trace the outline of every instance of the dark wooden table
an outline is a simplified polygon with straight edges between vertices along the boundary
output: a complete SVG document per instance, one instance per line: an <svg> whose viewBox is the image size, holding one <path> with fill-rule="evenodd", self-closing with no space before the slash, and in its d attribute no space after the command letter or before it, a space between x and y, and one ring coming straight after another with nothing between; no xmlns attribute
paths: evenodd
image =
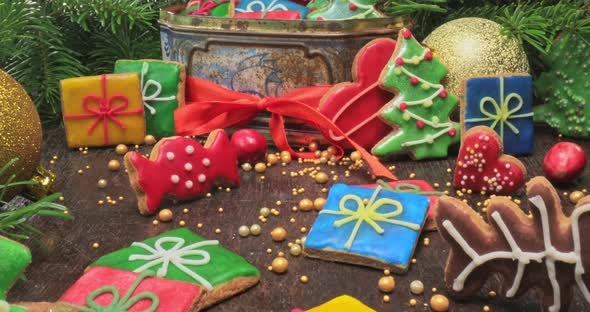
<svg viewBox="0 0 590 312"><path fill-rule="evenodd" d="M396 287L389 303L382 303L383 294L377 289L377 282L383 275L382 271L366 268L288 255L287 242L276 243L271 240L269 233L275 226L284 226L288 232L288 242L304 235L298 229L311 226L318 212L291 212L291 208L304 198L312 199L326 195L321 192L322 187L308 177L289 178L288 173L313 165L294 162L285 167L275 166L266 171L264 180L255 172L241 172L241 185L230 192L218 191L211 197L171 206L175 214L173 222L151 225L154 218L141 216L137 211L135 199L124 171L112 172L107 169L109 159L123 159L114 152L114 148L91 149L86 156L79 151L66 149L63 131L59 129L46 132L42 164L55 172L58 176L56 188L65 194L65 204L76 218L72 221L38 218L35 222L46 234L43 247L27 242L34 252L34 262L26 271L27 281L19 281L8 295L9 301L54 301L81 275L87 265L103 255L179 226L179 221L184 219L188 228L207 238L220 240L222 245L243 256L261 270L262 276L260 284L244 293L212 307L209 311L288 311L297 307L308 309L342 294L354 296L378 311L429 311L427 304L436 287L437 292L448 295L443 282L443 274L448 248L436 232L423 233L415 255L417 261L405 275L395 275ZM451 311L482 311L485 305L489 305L492 311L540 311L539 302L532 292L516 300L486 297L490 290L497 290L498 280L492 279L478 297L462 303L451 299ZM455 191L444 185L453 178L446 168L454 168L454 157L443 160L417 162L406 159L391 161L396 167L395 173L400 179L407 178L410 173L416 173L416 178L440 183L440 190ZM522 158L531 177L542 174L542 160L547 151L559 138L548 129L538 129L534 156ZM372 182L364 170L353 171L348 179L344 177L345 166L329 167L323 165L324 170L339 173L338 183L363 184ZM286 274L278 275L266 269L280 250L287 253L290 268ZM237 233L239 225L261 223L264 232L258 237L240 238ZM258 221L259 209L264 206L280 209L280 215L269 219L265 225ZM590 176L587 168L583 178L575 185L558 188L561 192L590 188ZM590 306L578 291L569 311L590 311ZM409 293L409 283L417 279L423 281L426 289L424 295L416 296ZM108 196L115 198L123 196L115 205L98 205L97 201ZM97 181L101 178L108 179L108 188L97 189ZM473 207L484 198L471 194L468 198ZM562 193L562 201L569 214L573 206ZM303 195L292 196L292 188L305 188ZM589 154L590 146L589 142L577 141ZM418 306L410 307L408 303L412 297L418 301ZM304 274L310 281L305 285L298 280ZM57 162L51 165L48 161L55 155L59 156ZM516 196L526 203L523 189ZM424 246L422 242L425 237L430 238L430 246ZM140 152L147 153L151 148L143 145ZM91 248L94 242L101 243L98 249ZM223 230L219 235L214 232L216 228ZM200 229L196 228L199 222L205 225ZM223 214L218 213L218 207L223 207ZM186 207L190 211L185 214L181 211ZM268 248L272 248L272 254L266 253ZM275 205L278 200L282 202L281 206ZM296 223L288 222L293 217ZM83 175L77 172L83 168Z"/></svg>

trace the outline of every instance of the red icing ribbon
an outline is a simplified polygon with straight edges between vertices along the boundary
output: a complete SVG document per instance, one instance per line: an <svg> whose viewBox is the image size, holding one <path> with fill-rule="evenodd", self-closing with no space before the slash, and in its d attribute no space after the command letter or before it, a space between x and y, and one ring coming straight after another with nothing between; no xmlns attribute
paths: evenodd
<svg viewBox="0 0 590 312"><path fill-rule="evenodd" d="M231 0L222 0L218 2L216 2L213 0L209 0L201 4L200 1L191 1L187 6L187 8L195 4L199 4L199 8L196 10L192 10L188 12L187 11L187 15L198 16L207 16L211 13L208 12L213 9L222 4L231 2L229 1Z"/></svg>
<svg viewBox="0 0 590 312"><path fill-rule="evenodd" d="M122 129L126 129L126 127L121 121L116 118L117 115L126 115L143 114L143 106L140 106L137 110L125 111L123 110L128 107L129 101L128 96L119 94L111 96L107 100L106 83L107 75L103 74L101 77L102 96L92 95L88 95L84 97L82 106L89 113L73 114L64 115L64 119L79 119L83 118L96 117L96 119L86 132L90 135L98 125L102 122L104 135L103 136L105 145L109 145L108 134L108 121L110 120ZM123 103L115 107L110 107L114 100L122 100ZM89 106L89 101L94 101L98 103L98 110Z"/></svg>
<svg viewBox="0 0 590 312"><path fill-rule="evenodd" d="M275 98L271 97L263 98L230 90L210 81L189 76L187 83L187 96L186 105L177 109L175 113L176 131L178 135L202 135L220 128L226 128L243 125L253 120L260 111L267 111L272 114L269 124L269 130L278 149L288 151L296 157L307 159L316 158L315 153L309 152L300 153L293 150L288 143L284 122L284 116L298 119L319 130L329 139L329 130L343 138L362 154L364 159L372 169L376 176L397 180L393 174L371 154L354 141L329 119L319 112L317 108L321 99L332 86L322 86L308 87L297 89L281 97ZM336 157L341 158L344 154L344 150L336 142L332 142L337 148Z"/></svg>

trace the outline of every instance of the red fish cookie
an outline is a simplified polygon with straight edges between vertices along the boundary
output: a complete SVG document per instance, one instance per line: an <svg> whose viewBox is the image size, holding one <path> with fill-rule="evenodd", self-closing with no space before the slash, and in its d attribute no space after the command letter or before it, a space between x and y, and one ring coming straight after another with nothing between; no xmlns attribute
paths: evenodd
<svg viewBox="0 0 590 312"><path fill-rule="evenodd" d="M454 180L455 187L495 194L512 194L524 184L524 180L526 176L526 170L523 164L517 158L503 154L503 146L500 138L493 129L483 126L477 126L467 131L458 156Z"/></svg>
<svg viewBox="0 0 590 312"><path fill-rule="evenodd" d="M168 195L175 199L186 200L202 196L214 185L219 183L233 185L237 185L239 181L236 153L226 133L222 130L215 130L209 136L204 146L191 139L183 137L173 137L164 139L158 142L152 151L149 160L136 152L130 152L125 155L125 163L131 184L136 194L138 201L138 207L141 214L148 215L156 212L163 198Z"/></svg>

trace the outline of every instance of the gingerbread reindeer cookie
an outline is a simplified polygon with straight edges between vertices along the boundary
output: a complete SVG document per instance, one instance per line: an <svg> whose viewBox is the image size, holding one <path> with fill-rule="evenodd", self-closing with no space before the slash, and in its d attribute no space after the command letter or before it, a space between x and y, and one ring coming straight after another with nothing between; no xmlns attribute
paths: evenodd
<svg viewBox="0 0 590 312"><path fill-rule="evenodd" d="M435 221L442 236L450 245L451 249L445 270L445 282L452 291L461 296L469 296L477 292L492 275L499 274L502 278L501 286L503 295L509 298L520 296L531 289L539 290L542 296L544 310L550 312L567 311L567 305L571 301L574 287L578 287L586 300L590 303L590 293L587 286L590 281L590 275L584 273L590 269L590 247L588 239L590 231L590 197L580 200L570 217L566 217L561 206L558 194L551 184L543 177L536 177L527 184L527 193L532 217L527 216L516 204L506 197L492 197L487 212L489 224L466 204L457 199L445 196L440 199L435 209Z"/></svg>

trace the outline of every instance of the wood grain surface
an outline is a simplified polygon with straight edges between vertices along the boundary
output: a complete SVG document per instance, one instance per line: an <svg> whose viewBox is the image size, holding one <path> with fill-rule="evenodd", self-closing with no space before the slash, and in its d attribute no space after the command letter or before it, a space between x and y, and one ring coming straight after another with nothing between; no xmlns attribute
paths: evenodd
<svg viewBox="0 0 590 312"><path fill-rule="evenodd" d="M228 193L224 190L214 192L212 197L168 206L174 211L174 221L153 226L154 217L144 217L138 213L134 196L124 171L110 172L106 163L111 159L123 160L112 148L92 149L85 156L79 150L67 150L63 130L57 129L45 133L42 164L57 174L57 189L65 194L65 204L76 218L72 221L37 218L33 221L46 235L41 246L31 241L25 243L33 250L34 262L26 271L27 281L19 281L9 293L8 301L54 301L83 274L85 267L101 256L147 238L178 227L179 221L184 220L188 228L207 238L220 240L223 246L241 255L261 270L262 276L260 284L244 293L212 307L208 311L288 311L296 307L308 309L342 294L354 296L378 311L430 311L427 303L434 292L449 295L443 284L443 274L448 248L436 232L423 233L415 254L416 262L405 275L395 275L396 286L389 303L383 303L377 283L383 272L378 270L288 255L289 269L286 274L278 275L266 269L280 250L288 254L287 241L280 243L272 242L269 232L276 226L284 226L288 232L288 242L302 237L301 226L309 230L318 212L292 212L291 208L304 198L326 197L321 186L307 176L291 178L288 173L314 166L308 163L299 164L295 161L284 167L280 165L269 168L261 181L261 174L241 171L241 185ZM491 300L486 294L491 290L498 290L498 281L493 277L478 296L461 301L451 297L451 311L482 311L486 304L493 311L540 311L539 299L532 293L514 300L507 300L497 297ZM439 190L455 191L444 185L453 178L446 168L454 168L455 156L442 160L418 162L402 158L387 163L396 166L395 173L400 179L408 178L411 173L416 173L416 178L441 183ZM543 158L549 148L559 140L550 129L537 128L534 156L520 158L525 164L530 176L542 175ZM339 174L338 182L350 184L365 184L371 181L365 170L352 171L348 178L343 175L347 167L322 165L322 170ZM239 225L261 224L264 232L258 237L240 238L237 233ZM577 184L557 188L562 192L590 188L589 168ZM590 306L577 290L569 311L590 311ZM280 215L270 217L264 225L258 219L260 207L280 209ZM425 294L418 296L410 295L409 285L412 280L421 280L425 286ZM117 200L116 205L105 204L100 207L96 202L108 195ZM467 199L473 207L484 199L478 195L467 195ZM101 178L108 179L108 188L97 189L97 181ZM562 193L562 201L569 215L573 206ZM523 209L527 210L523 189L514 196L523 200ZM590 153L589 141L568 140L581 144ZM304 194L292 195L292 188L305 188ZM410 307L408 303L411 298L417 299L418 306ZM298 280L304 274L310 281L305 285ZM147 154L150 150L150 146L141 146L140 151ZM55 154L59 158L54 165L48 162ZM423 246L423 238L430 238L429 246ZM97 250L91 247L96 241L101 245ZM189 213L182 213L183 208L189 208ZM220 234L214 233L217 228L222 229ZM222 206L223 214L217 211ZM197 228L199 222L203 227Z"/></svg>

